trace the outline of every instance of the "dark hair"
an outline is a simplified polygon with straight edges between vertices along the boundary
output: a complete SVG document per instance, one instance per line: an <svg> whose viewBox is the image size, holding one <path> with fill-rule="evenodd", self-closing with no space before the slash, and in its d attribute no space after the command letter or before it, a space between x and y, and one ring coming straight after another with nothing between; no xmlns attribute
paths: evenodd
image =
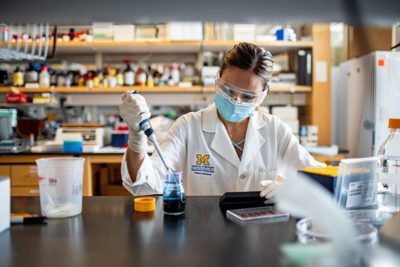
<svg viewBox="0 0 400 267"><path fill-rule="evenodd" d="M263 90L268 89L268 84L272 76L273 61L271 53L253 44L245 42L241 42L228 51L224 56L220 68L220 77L226 68L233 66L243 70L247 70L252 72L262 78L264 82L264 86Z"/></svg>

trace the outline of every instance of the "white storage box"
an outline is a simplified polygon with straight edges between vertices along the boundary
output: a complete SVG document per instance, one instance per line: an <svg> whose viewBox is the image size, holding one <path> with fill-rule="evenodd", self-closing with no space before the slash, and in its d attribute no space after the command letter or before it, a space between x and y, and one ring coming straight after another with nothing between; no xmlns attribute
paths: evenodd
<svg viewBox="0 0 400 267"><path fill-rule="evenodd" d="M255 39L256 28L255 24L234 24L233 31L234 42L235 41L239 41L237 42L246 41L254 41Z"/></svg>
<svg viewBox="0 0 400 267"><path fill-rule="evenodd" d="M169 40L174 41L201 41L203 38L203 24L200 22L170 22L172 23L168 23Z"/></svg>
<svg viewBox="0 0 400 267"><path fill-rule="evenodd" d="M272 115L274 115L284 121L291 121L298 120L298 108L293 106L286 106L282 107L273 107L272 110Z"/></svg>
<svg viewBox="0 0 400 267"><path fill-rule="evenodd" d="M133 25L114 25L113 27L113 31L114 41L134 41L135 35L135 26Z"/></svg>
<svg viewBox="0 0 400 267"><path fill-rule="evenodd" d="M0 176L0 232L4 231L10 227L10 181L9 177Z"/></svg>
<svg viewBox="0 0 400 267"><path fill-rule="evenodd" d="M93 32L93 36L94 40L112 40L113 38L113 23L106 23L100 22L96 22L92 24Z"/></svg>

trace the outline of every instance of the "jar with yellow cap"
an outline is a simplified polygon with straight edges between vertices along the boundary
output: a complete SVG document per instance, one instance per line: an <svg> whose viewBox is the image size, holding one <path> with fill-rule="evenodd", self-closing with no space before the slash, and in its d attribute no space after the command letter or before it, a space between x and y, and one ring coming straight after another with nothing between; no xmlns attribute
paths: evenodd
<svg viewBox="0 0 400 267"><path fill-rule="evenodd" d="M400 118L390 118L389 120L388 127L390 131L389 135L379 149L378 154L380 165L378 184L378 194L377 199L380 210L388 212L395 212L400 211Z"/></svg>

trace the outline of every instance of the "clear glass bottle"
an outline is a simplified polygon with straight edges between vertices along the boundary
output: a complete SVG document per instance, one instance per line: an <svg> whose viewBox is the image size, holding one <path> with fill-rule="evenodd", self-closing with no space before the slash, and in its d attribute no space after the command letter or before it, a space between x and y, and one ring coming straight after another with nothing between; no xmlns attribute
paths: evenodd
<svg viewBox="0 0 400 267"><path fill-rule="evenodd" d="M35 68L34 64L33 63L29 63L28 67L24 75L24 79L25 83L38 83L39 79L39 75Z"/></svg>
<svg viewBox="0 0 400 267"><path fill-rule="evenodd" d="M390 134L380 148L378 154L380 164L378 180L378 195L377 199L380 210L388 212L395 212L400 211L400 118L390 118L388 126L390 130Z"/></svg>
<svg viewBox="0 0 400 267"><path fill-rule="evenodd" d="M166 177L163 195L164 213L168 215L179 215L184 214L185 210L185 196L184 189L182 183L182 172L173 171L167 174Z"/></svg>

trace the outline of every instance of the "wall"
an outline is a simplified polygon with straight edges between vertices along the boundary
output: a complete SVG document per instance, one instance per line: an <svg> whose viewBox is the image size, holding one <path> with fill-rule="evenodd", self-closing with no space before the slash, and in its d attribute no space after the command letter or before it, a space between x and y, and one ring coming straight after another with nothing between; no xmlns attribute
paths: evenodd
<svg viewBox="0 0 400 267"><path fill-rule="evenodd" d="M364 55L374 51L390 51L392 44L392 27L376 27L346 26L344 33L344 61L350 59Z"/></svg>

